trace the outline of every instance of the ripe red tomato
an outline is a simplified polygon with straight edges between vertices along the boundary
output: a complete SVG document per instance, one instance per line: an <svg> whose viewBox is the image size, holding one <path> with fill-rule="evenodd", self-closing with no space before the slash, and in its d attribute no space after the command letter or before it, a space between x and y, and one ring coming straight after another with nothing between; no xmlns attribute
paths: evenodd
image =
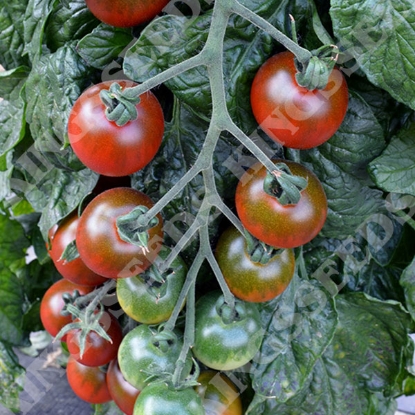
<svg viewBox="0 0 415 415"><path fill-rule="evenodd" d="M51 336L55 337L64 326L72 322L72 317L70 314L63 316L61 312L65 304L62 298L63 293L68 293L72 294L76 289L82 296L92 291L94 287L79 286L65 279L61 279L54 283L45 293L41 301L40 310L40 318L45 329ZM61 337L61 341L66 341L67 335Z"/></svg>
<svg viewBox="0 0 415 415"><path fill-rule="evenodd" d="M48 252L54 264L61 275L66 279L76 284L94 287L95 286L103 284L107 279L95 273L87 267L79 257L69 262L60 259L63 252L68 245L75 240L77 227L79 220L78 213L74 211L59 223L58 227L53 227L49 232L49 239Z"/></svg>
<svg viewBox="0 0 415 415"><path fill-rule="evenodd" d="M281 250L265 264L253 261L247 250L247 245L245 237L235 228L231 227L224 232L220 237L217 244L215 253L217 261L229 288L234 295L240 299L250 302L263 302L271 300L282 293L288 286L294 274L295 266L294 252L290 249L285 249Z"/></svg>
<svg viewBox="0 0 415 415"><path fill-rule="evenodd" d="M160 13L167 4L168 0L101 0L86 0L86 4L89 9L97 18L103 22L116 27L132 27L150 20Z"/></svg>
<svg viewBox="0 0 415 415"><path fill-rule="evenodd" d="M75 103L70 113L68 121L68 136L72 149L84 165L100 174L108 176L127 176L141 169L151 161L160 147L164 131L164 117L162 109L156 97L150 91L140 95L140 101L137 105L138 117L124 125L120 126L106 118L105 111L106 107L101 100L100 95L101 90L108 90L111 84L115 82L119 83L122 88L130 87L137 84L124 80L103 82L93 86L84 91Z"/></svg>
<svg viewBox="0 0 415 415"><path fill-rule="evenodd" d="M140 391L126 381L119 367L118 362L115 358L109 365L107 373L107 383L109 391L113 400L118 407L127 415L133 415L134 405L140 392Z"/></svg>
<svg viewBox="0 0 415 415"><path fill-rule="evenodd" d="M306 178L308 182L307 186L301 193L301 198L297 204L282 205L276 198L265 192L263 186L267 171L265 167L259 162L255 164L243 174L236 188L235 201L238 215L244 227L256 238L273 247L280 248L292 248L300 246L312 240L321 230L325 222L327 214L327 199L323 188L316 175L299 163L285 160L275 160L279 162L284 162L294 175Z"/></svg>
<svg viewBox="0 0 415 415"><path fill-rule="evenodd" d="M147 253L143 248L121 239L117 229L116 222L117 218L131 212L136 207L141 205L150 208L154 205L152 201L146 194L134 189L121 187L110 189L98 195L87 205L80 218L77 231L76 242L80 256L87 266L95 272L108 278L123 278L137 275L149 267L157 256L162 246L163 236L162 220L161 215L157 215L158 224L148 230L149 238Z"/></svg>
<svg viewBox="0 0 415 415"><path fill-rule="evenodd" d="M331 73L327 85L324 89L311 91L299 85L295 79L296 69L294 61L294 56L291 52L287 51L275 55L268 59L261 67L254 78L251 89L251 107L257 122L270 138L286 147L300 149L307 149L315 147L325 142L337 131L345 116L348 104L348 89L346 81L341 71L335 67Z"/></svg>
<svg viewBox="0 0 415 415"><path fill-rule="evenodd" d="M69 353L71 354L73 358L84 365L93 367L105 365L116 358L119 346L122 340L123 335L121 326L116 318L110 312L104 312L101 317L99 323L100 325L111 339L112 343L102 337L94 331L90 331L86 336L85 349L82 358L80 354L81 329L73 329L67 333L67 345Z"/></svg>
<svg viewBox="0 0 415 415"><path fill-rule="evenodd" d="M83 365L75 360L72 356L69 356L66 371L68 382L73 391L80 399L93 404L99 404L111 401L112 399L107 386L105 371L99 367L92 367Z"/></svg>

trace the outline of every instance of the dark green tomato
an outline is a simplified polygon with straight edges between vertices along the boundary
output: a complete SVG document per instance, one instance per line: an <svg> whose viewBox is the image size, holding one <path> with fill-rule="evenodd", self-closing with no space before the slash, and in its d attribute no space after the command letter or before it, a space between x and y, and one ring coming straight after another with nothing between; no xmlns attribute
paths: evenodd
<svg viewBox="0 0 415 415"><path fill-rule="evenodd" d="M198 378L199 385L195 387L196 391L202 399L202 400L206 415L242 415L243 411L242 406L242 402L240 397L240 393L234 383L225 375L223 373L211 370L206 370L201 372Z"/></svg>
<svg viewBox="0 0 415 415"><path fill-rule="evenodd" d="M121 187L107 190L99 194L87 205L80 218L76 236L76 243L80 256L86 265L96 273L108 278L127 278L144 271L150 266L157 256L162 244L163 237L162 220L161 216L157 214L158 224L148 230L149 240L147 252L140 246L124 241L120 236L116 224L117 218L129 213L138 206L144 206L149 209L154 205L152 200L145 194L132 188Z"/></svg>
<svg viewBox="0 0 415 415"><path fill-rule="evenodd" d="M109 392L113 400L118 407L127 415L133 415L134 405L140 391L127 382L123 376L119 368L118 362L115 358L109 365L106 377L107 377L107 384Z"/></svg>
<svg viewBox="0 0 415 415"><path fill-rule="evenodd" d="M167 320L171 315L175 306L183 286L187 272L187 266L179 256L172 262L171 267L161 276L166 282L160 283L154 279L155 267L165 259L166 259L171 250L165 246L160 252L158 258L153 265L143 273L137 276L117 280L117 295L118 301L121 307L129 317L141 323L150 324L157 324Z"/></svg>
<svg viewBox="0 0 415 415"><path fill-rule="evenodd" d="M233 227L226 230L219 238L216 248L216 258L229 288L234 295L240 299L251 302L263 302L271 300L282 293L288 286L294 274L295 266L295 257L292 249L284 249L280 250L265 264L253 261L247 251L247 245L245 237L235 228Z"/></svg>
<svg viewBox="0 0 415 415"><path fill-rule="evenodd" d="M173 373L182 348L183 342L181 333L175 330L176 340L162 341L157 337L157 332L156 328L143 324L136 327L125 336L118 350L118 360L120 369L126 380L137 389L142 390L148 383L147 378L151 375L160 375L164 372ZM190 372L192 365L190 356L183 372Z"/></svg>
<svg viewBox="0 0 415 415"><path fill-rule="evenodd" d="M226 306L222 308L223 300L223 295L219 292L215 291L207 294L200 298L196 304L195 339L194 346L192 350L195 357L209 368L220 370L231 370L242 366L250 361L259 350L263 336L263 331L261 324L259 311L254 303L247 303L237 300L236 317L230 321L226 318L224 318Z"/></svg>
<svg viewBox="0 0 415 415"><path fill-rule="evenodd" d="M171 389L166 383L156 383L147 386L140 394L134 406L134 415L205 415L205 413L200 396L195 391L193 388L188 388L180 390Z"/></svg>
<svg viewBox="0 0 415 415"><path fill-rule="evenodd" d="M275 162L284 162L294 175L307 179L307 187L301 191L301 197L297 204L283 205L273 196L264 191L264 182L268 170L259 162L255 164L242 175L238 184L235 195L235 202L238 215L244 227L256 238L273 247L280 248L294 248L305 244L312 240L321 230L326 220L328 207L325 192L317 176L301 164L286 160L275 160Z"/></svg>

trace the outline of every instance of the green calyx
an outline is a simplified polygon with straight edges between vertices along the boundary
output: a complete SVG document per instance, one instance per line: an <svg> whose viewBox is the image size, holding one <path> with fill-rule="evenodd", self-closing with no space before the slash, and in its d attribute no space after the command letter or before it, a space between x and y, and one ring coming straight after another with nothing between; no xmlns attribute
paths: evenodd
<svg viewBox="0 0 415 415"><path fill-rule="evenodd" d="M243 320L246 316L246 310L244 305L242 301L235 299L235 304L232 306L225 302L225 298L222 294L218 299L216 303L216 310L218 314L226 325L231 324L234 322Z"/></svg>
<svg viewBox="0 0 415 415"><path fill-rule="evenodd" d="M138 114L136 106L140 101L140 97L135 92L134 88L128 88L124 89L117 83L112 83L108 90L103 90L99 93L102 101L106 107L105 113L108 120L115 122L118 126L122 126L138 118Z"/></svg>
<svg viewBox="0 0 415 415"><path fill-rule="evenodd" d="M117 230L120 238L124 241L142 248L146 253L148 250L149 235L148 231L159 223L158 217L154 217L147 223L145 216L149 209L145 206L138 206L132 210L132 211L125 215L118 217L116 221Z"/></svg>
<svg viewBox="0 0 415 415"><path fill-rule="evenodd" d="M295 61L298 72L296 74L296 80L299 85L310 90L323 89L327 86L330 75L336 63L338 54L337 46L333 45L325 45L318 49L311 52L312 54L311 58L306 62ZM336 56L332 56L334 52Z"/></svg>
<svg viewBox="0 0 415 415"><path fill-rule="evenodd" d="M263 190L269 195L276 198L281 205L294 205L298 203L301 197L301 192L307 187L308 181L304 177L296 176L294 175L286 164L282 162L283 163L275 163L275 169L270 173L268 172L264 180Z"/></svg>
<svg viewBox="0 0 415 415"><path fill-rule="evenodd" d="M70 323L63 327L55 337L54 341L58 340L73 330L80 330L79 338L80 358L83 357L87 344L87 336L91 331L95 331L100 336L111 343L112 343L112 339L108 335L100 323L101 318L105 311L101 303L100 308L98 312L97 312L88 308L81 310L73 304L66 304L66 310L76 318L76 321Z"/></svg>
<svg viewBox="0 0 415 415"><path fill-rule="evenodd" d="M166 294L167 290L167 279L174 271L170 268L163 272L162 273L156 263L153 263L150 267L138 275L141 281L147 285L147 290L149 294L153 296L156 302Z"/></svg>
<svg viewBox="0 0 415 415"><path fill-rule="evenodd" d="M260 264L264 265L266 264L279 253L280 250L270 246L259 240L252 235L246 230L244 230L244 234L246 242L246 250L252 262L260 263Z"/></svg>

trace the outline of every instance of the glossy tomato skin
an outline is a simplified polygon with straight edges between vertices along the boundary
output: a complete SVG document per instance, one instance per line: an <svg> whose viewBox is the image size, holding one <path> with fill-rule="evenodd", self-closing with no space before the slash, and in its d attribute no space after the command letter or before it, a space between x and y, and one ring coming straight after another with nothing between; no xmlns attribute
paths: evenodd
<svg viewBox="0 0 415 415"><path fill-rule="evenodd" d="M194 345L192 350L195 357L201 362L209 368L217 370L232 370L241 367L250 361L258 351L262 341L263 333L261 326L259 311L254 303L244 303L245 311L245 315L242 319L228 323L223 320L217 309L217 305L218 301L221 296L221 292L214 291L204 295L198 300L196 305L195 326L195 338Z"/></svg>
<svg viewBox="0 0 415 415"><path fill-rule="evenodd" d="M212 370L205 370L200 373L198 379L199 385L194 388L202 400L205 411L205 415L242 415L243 413L242 402L240 397L240 393L234 383L224 374L220 372Z"/></svg>
<svg viewBox="0 0 415 415"><path fill-rule="evenodd" d="M175 390L171 388L164 383L157 383L146 386L137 399L134 409L134 415L206 415L200 398L193 388L188 388L180 390Z"/></svg>
<svg viewBox="0 0 415 415"><path fill-rule="evenodd" d="M49 237L48 252L55 266L60 274L66 279L76 284L94 287L102 284L108 279L95 273L85 265L81 258L77 258L71 261L67 262L60 259L63 252L68 245L75 240L79 217L76 211L74 211L61 221L58 226L51 229L49 233Z"/></svg>
<svg viewBox="0 0 415 415"><path fill-rule="evenodd" d="M121 187L107 190L95 197L86 207L81 215L76 236L76 243L80 256L87 266L98 274L108 278L124 278L136 275L148 268L157 256L162 246L163 232L161 215L157 215L158 223L148 231L149 237L148 252L145 252L142 248L121 239L116 228L116 219L130 212L136 207L141 205L150 208L154 205L152 201L146 194L134 189Z"/></svg>
<svg viewBox="0 0 415 415"><path fill-rule="evenodd" d="M157 332L156 328L141 324L126 334L119 348L118 355L118 361L120 369L125 379L132 385L141 391L147 386L149 374L147 371L151 370L157 375L166 372L173 373L176 364L183 344L181 334L176 330L177 340L170 344L166 351L159 347L155 336ZM189 359L186 363L184 371L190 370L193 362Z"/></svg>
<svg viewBox="0 0 415 415"><path fill-rule="evenodd" d="M187 267L184 261L179 256L172 262L170 271L164 276L165 281L159 288L156 282L152 292L150 286L142 278L142 274L134 277L118 279L116 292L118 301L121 307L129 317L141 323L150 324L158 324L166 320L170 317L177 302L185 280L187 272ZM162 260L166 259L171 250L164 246L159 253L159 258Z"/></svg>
<svg viewBox="0 0 415 415"><path fill-rule="evenodd" d="M94 0L86 0L86 4L89 9L95 16L97 18L103 22L116 27L132 27L150 20L160 13L167 4L168 0Z"/></svg>
<svg viewBox="0 0 415 415"><path fill-rule="evenodd" d="M67 347L69 352L75 360L84 365L93 367L102 366L109 363L116 358L119 346L122 340L122 327L112 313L105 311L100 319L100 324L113 342L110 342L102 337L94 331L90 331L86 337L85 349L82 358L80 352L80 341L81 329L74 329L68 332L67 337Z"/></svg>
<svg viewBox="0 0 415 415"><path fill-rule="evenodd" d="M99 367L92 367L83 365L70 356L68 360L66 371L68 382L75 394L84 401L94 404L99 404L111 401L112 399L107 386L106 379L106 372Z"/></svg>
<svg viewBox="0 0 415 415"><path fill-rule="evenodd" d="M236 228L232 227L224 231L220 237L217 244L215 252L217 261L229 288L234 295L240 299L250 302L263 302L268 301L278 296L286 289L293 277L295 268L295 257L292 249L285 249L279 250L277 254L265 264L253 261L247 251L247 244L245 238Z"/></svg>
<svg viewBox="0 0 415 415"><path fill-rule="evenodd" d="M276 162L284 162L291 170L294 175L303 177L308 180L307 186L301 193L301 197L298 203L294 205L281 205L276 198L266 193L263 188L263 183L267 173L266 168L259 163L254 164L241 178L237 186L235 197L235 202L238 215L245 228L256 238L273 247L280 248L294 248L305 244L312 240L321 230L327 217L327 199L323 188L316 175L299 163L286 160L276 160Z"/></svg>
<svg viewBox="0 0 415 415"><path fill-rule="evenodd" d="M329 81L325 89L311 91L299 85L295 79L296 69L294 61L294 56L291 52L287 51L275 55L270 58L261 66L252 83L250 99L253 113L260 127L275 141L289 148L302 149L307 149L315 147L327 141L339 128L345 116L348 104L348 89L346 81L342 73L338 68L334 68L329 77Z"/></svg>
<svg viewBox="0 0 415 415"><path fill-rule="evenodd" d="M127 415L133 415L134 405L140 391L134 387L128 382L125 379L120 370L117 359L114 359L109 365L106 378L107 380L107 385L112 399L119 408Z"/></svg>
<svg viewBox="0 0 415 415"><path fill-rule="evenodd" d="M72 322L72 316L69 314L64 316L60 313L65 304L61 296L65 293L73 294L77 290L82 295L88 294L89 292L93 291L94 287L89 287L77 285L65 279L57 280L52 286L50 286L42 298L40 308L40 318L45 329L51 336L55 337L64 326ZM67 335L61 337L61 341L66 341Z"/></svg>
<svg viewBox="0 0 415 415"><path fill-rule="evenodd" d="M101 175L112 176L127 176L141 169L151 161L160 147L164 131L164 117L162 109L156 97L150 91L140 95L140 101L137 105L138 118L122 126L117 126L115 122L109 121L105 114L105 105L101 102L100 94L101 90L108 90L112 83L117 82L123 88L137 85L128 81L120 80L103 82L90 87L81 94L71 110L68 121L68 136L72 149L84 165Z"/></svg>

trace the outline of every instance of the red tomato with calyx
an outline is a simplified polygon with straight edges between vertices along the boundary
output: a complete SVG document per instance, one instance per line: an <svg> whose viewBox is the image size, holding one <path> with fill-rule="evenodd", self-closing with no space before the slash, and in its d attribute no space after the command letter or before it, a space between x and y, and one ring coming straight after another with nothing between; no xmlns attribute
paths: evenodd
<svg viewBox="0 0 415 415"><path fill-rule="evenodd" d="M77 285L65 279L56 281L52 286L50 286L42 298L40 308L40 318L45 329L51 336L55 337L64 326L72 322L72 314L62 315L61 312L65 304L62 295L66 293L72 294L77 290L82 296L93 291L93 287L89 287ZM62 341L66 341L67 334L60 339Z"/></svg>
<svg viewBox="0 0 415 415"><path fill-rule="evenodd" d="M301 164L285 160L276 160L276 162L284 162L294 175L307 179L307 187L301 191L301 197L297 204L283 205L273 196L264 191L264 180L267 174L267 169L259 162L255 164L242 175L236 189L235 198L237 213L243 225L254 237L275 248L294 248L305 244L312 240L321 230L326 220L328 207L325 192L317 176Z"/></svg>
<svg viewBox="0 0 415 415"><path fill-rule="evenodd" d="M149 21L162 11L162 10L167 4L169 0L86 0L86 4L89 9L95 16L97 18L103 22L116 27L131 27Z"/></svg>
<svg viewBox="0 0 415 415"><path fill-rule="evenodd" d="M61 221L57 227L53 227L49 233L49 237L48 252L55 266L61 275L66 279L76 284L81 285L94 287L103 284L107 279L95 273L85 265L81 258L77 258L71 261L67 262L61 259L62 254L68 245L75 240L79 217L76 211L74 211Z"/></svg>
<svg viewBox="0 0 415 415"><path fill-rule="evenodd" d="M115 403L121 410L121 411L127 415L133 415L134 405L137 398L140 393L140 391L126 381L120 370L117 360L115 358L109 365L107 373L107 385L112 398Z"/></svg>
<svg viewBox="0 0 415 415"><path fill-rule="evenodd" d="M70 113L68 121L68 136L72 149L85 166L100 174L108 176L127 176L141 169L151 161L160 147L164 131L164 115L160 104L156 97L149 91L140 96L140 101L136 106L139 117L120 127L114 122L108 120L105 113L106 108L100 97L100 91L109 89L112 83L116 82L123 88L137 86L132 82L123 80L103 82L93 86L84 91L75 103Z"/></svg>
<svg viewBox="0 0 415 415"><path fill-rule="evenodd" d="M92 330L86 335L85 349L82 358L80 353L81 335L81 329L73 329L67 333L67 346L69 352L75 360L87 366L92 366L92 367L105 365L116 358L119 346L122 340L122 329L120 324L116 318L109 312L104 312L99 321L100 326L103 328L112 341L110 342L99 335L99 334Z"/></svg>
<svg viewBox="0 0 415 415"><path fill-rule="evenodd" d="M217 244L215 253L217 261L227 284L232 293L240 299L250 302L264 302L273 299L285 291L293 277L295 268L295 257L292 249L286 249L278 250L275 254L268 262L264 263L257 262L253 260L247 250L247 243L245 238L236 228L232 227L224 231L220 237Z"/></svg>
<svg viewBox="0 0 415 415"><path fill-rule="evenodd" d="M76 238L76 243L80 256L87 266L95 272L108 278L123 278L135 276L148 268L155 260L162 246L163 238L163 223L161 215L157 215L158 223L148 230L148 245L146 249L121 239L116 224L118 217L126 215L138 206L144 206L150 209L153 205L153 201L145 194L135 189L122 187L107 190L94 198L85 208L80 218Z"/></svg>
<svg viewBox="0 0 415 415"><path fill-rule="evenodd" d="M271 139L289 148L306 149L318 146L331 138L340 126L345 116L348 104L348 89L346 81L342 73L338 68L334 68L330 74L327 86L321 90L310 90L299 85L294 77L297 72L294 61L294 55L287 51L275 55L270 58L261 66L252 83L250 99L253 113L258 123Z"/></svg>
<svg viewBox="0 0 415 415"><path fill-rule="evenodd" d="M106 380L106 373L101 367L92 367L83 365L75 360L72 356L69 356L66 370L68 382L72 390L80 399L93 404L100 404L108 402L112 400L111 396L109 392Z"/></svg>

